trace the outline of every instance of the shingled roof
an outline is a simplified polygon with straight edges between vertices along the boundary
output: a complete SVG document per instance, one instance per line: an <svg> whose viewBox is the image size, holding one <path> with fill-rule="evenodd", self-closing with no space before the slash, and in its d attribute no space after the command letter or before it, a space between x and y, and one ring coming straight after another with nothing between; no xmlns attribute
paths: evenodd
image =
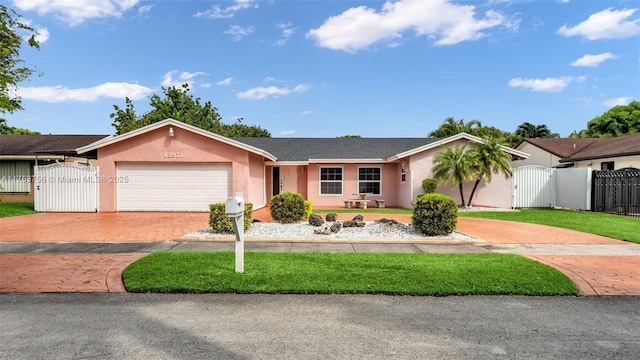
<svg viewBox="0 0 640 360"><path fill-rule="evenodd" d="M343 160L347 159L360 160L381 160L441 140L437 138L251 138L237 137L232 139L267 151L278 158L278 162L320 160Z"/></svg>
<svg viewBox="0 0 640 360"><path fill-rule="evenodd" d="M590 144L579 151L566 158L564 158L559 162L570 162L584 160L597 159L624 156L640 155L640 133L611 138L603 139L597 139Z"/></svg>
<svg viewBox="0 0 640 360"><path fill-rule="evenodd" d="M640 155L640 133L611 138L602 139L598 138L577 139L567 138L528 138L523 141L529 143L561 158L560 162L571 162L583 160L607 158L621 156Z"/></svg>
<svg viewBox="0 0 640 360"><path fill-rule="evenodd" d="M588 146L598 140L593 138L581 139L559 138L528 138L523 141L531 144L561 158L567 158Z"/></svg>
<svg viewBox="0 0 640 360"><path fill-rule="evenodd" d="M8 156L12 155L17 156L31 155L35 156L36 153L56 154L65 155L75 155L77 148L87 145L108 136L109 135L0 135L0 155Z"/></svg>

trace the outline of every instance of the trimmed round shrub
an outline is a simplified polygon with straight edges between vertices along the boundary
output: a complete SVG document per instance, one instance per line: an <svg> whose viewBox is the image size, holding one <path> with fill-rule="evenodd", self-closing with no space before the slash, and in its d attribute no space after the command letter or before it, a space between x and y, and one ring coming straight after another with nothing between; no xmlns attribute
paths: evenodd
<svg viewBox="0 0 640 360"><path fill-rule="evenodd" d="M422 180L422 188L425 194L429 194L434 193L437 187L437 183L436 180L430 178L426 178Z"/></svg>
<svg viewBox="0 0 640 360"><path fill-rule="evenodd" d="M209 226L211 227L213 233L234 233L233 222L226 213L225 203L217 203L215 204L210 204ZM252 221L252 211L253 205L250 203L245 203L244 212L244 230L246 231L250 228Z"/></svg>
<svg viewBox="0 0 640 360"><path fill-rule="evenodd" d="M417 202L413 210L412 223L413 228L428 236L442 236L450 234L456 229L457 223L458 211L456 203L452 198L445 195L435 194L424 194L418 198Z"/></svg>
<svg viewBox="0 0 640 360"><path fill-rule="evenodd" d="M285 192L274 196L271 200L270 213L273 219L282 223L292 223L301 221L303 219L305 212L304 200L301 194L293 192Z"/></svg>

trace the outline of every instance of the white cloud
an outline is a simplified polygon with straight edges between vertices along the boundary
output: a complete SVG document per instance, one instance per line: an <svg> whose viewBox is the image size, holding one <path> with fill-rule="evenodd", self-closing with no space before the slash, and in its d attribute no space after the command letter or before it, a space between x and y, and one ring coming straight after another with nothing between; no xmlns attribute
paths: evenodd
<svg viewBox="0 0 640 360"><path fill-rule="evenodd" d="M35 26L34 30L35 29L37 33L35 36L35 40L40 44L45 44L43 43L47 42L50 37L50 33L46 27L43 27Z"/></svg>
<svg viewBox="0 0 640 360"><path fill-rule="evenodd" d="M222 86L227 86L231 84L233 80L233 77L229 77L223 80L218 81L216 84Z"/></svg>
<svg viewBox="0 0 640 360"><path fill-rule="evenodd" d="M188 72L180 72L177 70L173 70L168 72L164 75L162 80L161 85L166 88L173 86L180 89L183 84L187 83L190 87L193 86L195 77L207 74L203 72L196 72L192 73Z"/></svg>
<svg viewBox="0 0 640 360"><path fill-rule="evenodd" d="M629 19L638 9L613 10L609 8L602 11L590 15L588 19L575 26L571 27L564 25L558 29L557 33L564 36L581 36L589 40L620 38L625 38L634 36L640 33L640 18Z"/></svg>
<svg viewBox="0 0 640 360"><path fill-rule="evenodd" d="M307 115L311 115L315 113L315 111L311 110L306 110L304 111L300 114L305 116Z"/></svg>
<svg viewBox="0 0 640 360"><path fill-rule="evenodd" d="M138 16L141 16L149 12L153 7L153 5L143 5L145 6L141 6L138 10Z"/></svg>
<svg viewBox="0 0 640 360"><path fill-rule="evenodd" d="M32 28L35 32L34 37L37 42L41 44L45 43L50 38L50 34L47 28L40 26L36 24L32 24L32 20L24 19L23 17L21 23ZM32 33L28 33L20 29L16 29L18 34L26 34L21 37L26 41L31 37Z"/></svg>
<svg viewBox="0 0 640 360"><path fill-rule="evenodd" d="M204 83L200 85L201 87L205 88L209 88L213 85L210 83Z"/></svg>
<svg viewBox="0 0 640 360"><path fill-rule="evenodd" d="M602 102L602 106L603 105L610 108L616 106L623 105L627 105L631 102L632 98L630 97L620 97L616 98L608 99Z"/></svg>
<svg viewBox="0 0 640 360"><path fill-rule="evenodd" d="M585 67L597 67L600 63L610 59L616 59L620 57L608 52L607 53L603 53L595 55L587 54L571 63L570 66Z"/></svg>
<svg viewBox="0 0 640 360"><path fill-rule="evenodd" d="M263 99L269 97L277 97L286 95L294 93L301 93L306 91L311 87L305 84L300 84L292 89L285 87L278 87L274 86L266 87L258 87L247 90L243 92L238 93L238 98L243 99L254 99L252 100Z"/></svg>
<svg viewBox="0 0 640 360"><path fill-rule="evenodd" d="M213 19L232 18L238 11L251 8L258 8L259 6L256 0L235 0L234 5L223 8L217 4L212 6L212 8L203 12L197 12L193 17L200 17Z"/></svg>
<svg viewBox="0 0 640 360"><path fill-rule="evenodd" d="M291 23L290 22L286 24L280 23L276 25L278 28L282 30L282 38L281 38L276 41L276 45L281 46L285 45L289 38L294 35L297 28L298 27L293 27Z"/></svg>
<svg viewBox="0 0 640 360"><path fill-rule="evenodd" d="M479 40L487 35L482 31L500 26L513 30L517 30L518 22L510 20L498 12L491 10L484 13L484 18L475 18L475 7L471 5L462 5L451 3L447 0L414 1L410 0L401 0L396 2L386 1L379 13L374 9L363 6L351 8L341 14L328 18L319 28L309 31L306 36L315 40L317 45L330 49L351 52L364 49L378 42L389 42L397 46L403 32L413 30L417 36L425 36L439 46L456 44L460 42Z"/></svg>
<svg viewBox="0 0 640 360"><path fill-rule="evenodd" d="M587 79L584 75L579 77L563 77L557 78L535 79L530 79L516 78L509 80L508 84L512 87L519 87L532 90L532 91L549 92L557 92L561 91L565 88L572 82L583 82Z"/></svg>
<svg viewBox="0 0 640 360"><path fill-rule="evenodd" d="M234 41L238 41L242 39L244 37L250 34L254 31L254 27L252 26L245 28L242 27L237 25L231 25L228 30L224 31L225 34L228 34L233 35L233 39Z"/></svg>
<svg viewBox="0 0 640 360"><path fill-rule="evenodd" d="M37 0L14 0L13 2L16 7L22 11L35 11L40 15L51 13L55 14L58 18L72 26L76 26L90 19L98 18L119 17L126 11L137 5L140 0Z"/></svg>
<svg viewBox="0 0 640 360"><path fill-rule="evenodd" d="M17 95L24 99L53 103L70 101L93 102L98 100L103 97L123 99L127 97L133 100L139 100L151 94L152 90L146 87L132 83L122 83L108 82L103 84L89 88L68 89L67 87L59 86L29 87L17 88Z"/></svg>
<svg viewBox="0 0 640 360"><path fill-rule="evenodd" d="M286 130L282 131L278 134L285 135L290 135L295 133L297 131L293 130Z"/></svg>

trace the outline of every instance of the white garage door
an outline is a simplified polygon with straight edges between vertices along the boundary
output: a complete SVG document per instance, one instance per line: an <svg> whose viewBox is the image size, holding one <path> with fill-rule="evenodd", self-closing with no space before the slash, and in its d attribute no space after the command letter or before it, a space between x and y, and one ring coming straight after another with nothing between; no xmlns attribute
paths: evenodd
<svg viewBox="0 0 640 360"><path fill-rule="evenodd" d="M151 163L118 163L118 173L117 198L119 211L209 211L209 204L221 202L225 202L231 192L231 165L227 164Z"/></svg>

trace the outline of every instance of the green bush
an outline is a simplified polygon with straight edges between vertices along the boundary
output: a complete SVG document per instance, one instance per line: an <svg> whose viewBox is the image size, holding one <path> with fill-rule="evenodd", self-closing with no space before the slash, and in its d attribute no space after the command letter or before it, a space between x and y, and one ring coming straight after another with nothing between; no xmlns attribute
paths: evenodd
<svg viewBox="0 0 640 360"><path fill-rule="evenodd" d="M422 188L425 194L429 194L434 193L437 187L437 181L431 178L426 178L422 180Z"/></svg>
<svg viewBox="0 0 640 360"><path fill-rule="evenodd" d="M209 225L214 233L234 233L233 223L226 213L225 207L225 203L209 204L210 210ZM250 228L252 221L252 211L253 205L250 203L245 203L244 212L244 230L246 231Z"/></svg>
<svg viewBox="0 0 640 360"><path fill-rule="evenodd" d="M413 210L412 223L412 227L428 236L442 236L450 234L456 229L458 213L457 205L452 198L441 194L425 194L419 196L416 204Z"/></svg>
<svg viewBox="0 0 640 360"><path fill-rule="evenodd" d="M305 212L304 200L301 194L293 192L284 192L275 196L271 199L270 214L274 220L284 223L289 223L298 222L303 219Z"/></svg>
<svg viewBox="0 0 640 360"><path fill-rule="evenodd" d="M312 211L312 202L309 200L304 200L304 210L303 219L309 219L311 215Z"/></svg>

